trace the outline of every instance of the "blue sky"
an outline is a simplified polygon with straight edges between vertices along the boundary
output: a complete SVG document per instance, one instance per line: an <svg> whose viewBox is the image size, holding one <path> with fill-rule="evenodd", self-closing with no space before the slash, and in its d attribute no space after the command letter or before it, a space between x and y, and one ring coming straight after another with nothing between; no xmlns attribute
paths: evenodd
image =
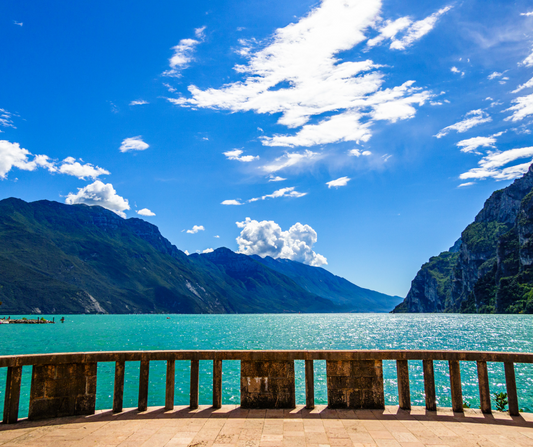
<svg viewBox="0 0 533 447"><path fill-rule="evenodd" d="M430 257L450 247L493 191L504 187L526 171L533 158L533 5L526 1L446 1L326 0L321 2L276 0L164 1L25 2L5 0L0 3L0 110L0 198L18 197L28 201L46 199L69 203L100 204L125 217L140 217L155 224L170 241L190 254L223 246L244 253L284 257L323 267L361 286L404 297L419 267Z"/></svg>

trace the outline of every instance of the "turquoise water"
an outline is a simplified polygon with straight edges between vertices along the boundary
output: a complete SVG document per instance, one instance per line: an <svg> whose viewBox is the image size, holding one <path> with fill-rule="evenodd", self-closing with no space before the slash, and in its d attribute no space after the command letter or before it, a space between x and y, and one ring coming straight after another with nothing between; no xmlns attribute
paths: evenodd
<svg viewBox="0 0 533 447"><path fill-rule="evenodd" d="M65 316L65 323L52 325L0 325L0 355L43 353L127 350L262 349L434 349L533 352L533 315L492 315L420 314L412 315L368 314L292 314L288 315L268 314L264 315L171 315L167 320L168 315L79 315ZM238 361L223 361L223 404L235 404L240 401L239 384L240 365ZM97 409L112 408L114 363L100 363L98 367ZM533 412L533 367L529 365L516 365L517 384L519 391L519 407L525 411ZM164 405L166 363L151 361L150 374L149 405ZM476 366L474 362L461 362L464 401L473 407L479 407ZM451 406L449 375L447 362L435 362L437 401L439 406ZM124 407L137 407L139 362L126 363ZM189 400L189 362L179 360L176 364L176 405L187 405ZM424 406L422 362L412 361L410 365L412 404ZM212 362L202 361L200 365L200 404L210 404L212 394ZM384 361L386 404L397 404L396 369L394 361ZM315 394L317 403L327 403L325 361L315 361ZM492 393L506 390L502 363L489 363L489 373ZM24 366L20 418L27 415L32 368ZM296 361L297 404L305 404L304 366L302 361ZM0 415L3 409L6 368L0 368ZM61 316L55 316L56 323Z"/></svg>

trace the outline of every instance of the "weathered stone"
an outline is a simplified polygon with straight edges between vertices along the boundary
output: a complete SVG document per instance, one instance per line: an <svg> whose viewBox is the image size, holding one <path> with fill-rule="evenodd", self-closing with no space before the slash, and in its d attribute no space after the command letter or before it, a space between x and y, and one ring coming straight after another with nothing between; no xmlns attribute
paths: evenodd
<svg viewBox="0 0 533 447"><path fill-rule="evenodd" d="M55 417L95 414L97 363L70 363L68 364L46 365L37 365L33 367L30 397L30 405L28 418L32 420Z"/></svg>
<svg viewBox="0 0 533 447"><path fill-rule="evenodd" d="M382 364L382 360L364 360L358 361L350 360L348 361L326 361L327 373L328 401L328 406L332 408L347 408L384 409L384 397Z"/></svg>
<svg viewBox="0 0 533 447"><path fill-rule="evenodd" d="M295 386L294 365L294 361L241 361L241 406L244 408L295 408Z"/></svg>

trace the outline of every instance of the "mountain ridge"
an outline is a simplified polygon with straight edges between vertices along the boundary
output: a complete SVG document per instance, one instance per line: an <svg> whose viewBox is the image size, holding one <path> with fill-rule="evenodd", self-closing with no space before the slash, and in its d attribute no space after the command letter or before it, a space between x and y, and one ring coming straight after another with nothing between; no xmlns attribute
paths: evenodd
<svg viewBox="0 0 533 447"><path fill-rule="evenodd" d="M225 248L215 250L214 254L188 256L163 237L155 225L138 218L123 219L111 211L98 206L68 205L46 200L28 203L20 199L11 198L0 201L0 295L2 313L201 313L315 312L353 311L353 307L341 304L307 290L292 278L250 257L233 252ZM221 254L234 263L233 267L226 262L213 262ZM249 276L238 275L239 267ZM389 310L396 304L391 302Z"/></svg>

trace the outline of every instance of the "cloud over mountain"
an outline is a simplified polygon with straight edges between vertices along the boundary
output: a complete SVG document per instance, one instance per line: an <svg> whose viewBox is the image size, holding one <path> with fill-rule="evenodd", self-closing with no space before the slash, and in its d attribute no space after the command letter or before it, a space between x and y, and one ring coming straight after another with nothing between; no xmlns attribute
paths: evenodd
<svg viewBox="0 0 533 447"><path fill-rule="evenodd" d="M111 183L105 184L97 179L95 182L84 187L78 189L78 193L69 193L65 200L65 204L74 204L99 205L114 212L124 218L126 218L124 211L130 209L128 200L116 194L116 192Z"/></svg>
<svg viewBox="0 0 533 447"><path fill-rule="evenodd" d="M280 226L276 222L264 220L260 222L247 217L244 222L236 222L237 226L243 229L237 238L237 242L239 246L239 253L250 255L255 254L262 257L269 256L275 258L281 258L293 260L314 266L319 266L327 264L327 259L323 256L312 251L313 246L317 241L317 232L310 226L297 223L291 227L286 231L282 231Z"/></svg>

